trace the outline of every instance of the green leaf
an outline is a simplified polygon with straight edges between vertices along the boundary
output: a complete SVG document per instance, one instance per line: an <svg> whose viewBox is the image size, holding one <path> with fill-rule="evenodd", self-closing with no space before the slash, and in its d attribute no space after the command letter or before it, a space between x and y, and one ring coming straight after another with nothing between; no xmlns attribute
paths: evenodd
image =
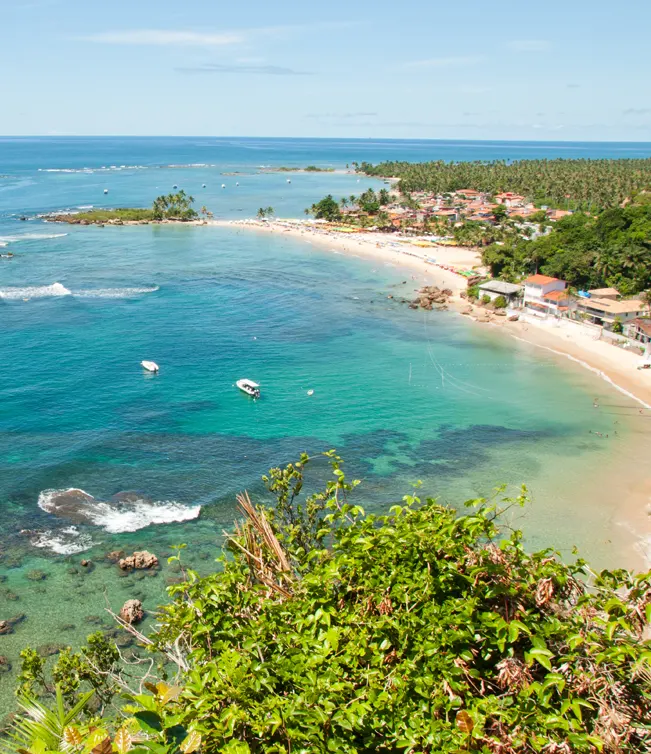
<svg viewBox="0 0 651 754"><path fill-rule="evenodd" d="M163 730L163 727L160 716L155 712L147 710L143 710L135 713L134 717L138 723L139 727L146 733L152 735L159 733Z"/></svg>

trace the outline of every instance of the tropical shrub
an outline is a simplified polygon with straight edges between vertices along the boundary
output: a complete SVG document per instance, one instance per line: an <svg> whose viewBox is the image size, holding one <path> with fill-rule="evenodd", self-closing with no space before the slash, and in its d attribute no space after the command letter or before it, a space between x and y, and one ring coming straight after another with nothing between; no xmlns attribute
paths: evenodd
<svg viewBox="0 0 651 754"><path fill-rule="evenodd" d="M651 647L647 639L651 620L651 576L620 571L593 573L582 560L566 565L552 549L528 555L519 532L509 529L509 509L526 503L526 492L511 500L500 489L493 500L469 500L465 514L410 494L384 516L367 514L349 498L358 482L347 482L339 457L329 452L333 476L321 492L303 496L307 456L283 469L272 469L265 482L277 501L273 507L254 505L246 495L238 497L245 518L228 538L219 571L205 578L187 570L185 582L170 588L172 602L161 609L152 649L180 667L174 687L145 684L151 695L137 693L116 719L94 721L119 754L130 751L162 754L199 743L206 753L372 752L493 753L649 752L651 745ZM74 753L90 754L80 743ZM182 559L182 546L172 559Z"/></svg>
<svg viewBox="0 0 651 754"><path fill-rule="evenodd" d="M500 295L493 300L493 304L495 308L500 309L508 308L508 303L505 297Z"/></svg>

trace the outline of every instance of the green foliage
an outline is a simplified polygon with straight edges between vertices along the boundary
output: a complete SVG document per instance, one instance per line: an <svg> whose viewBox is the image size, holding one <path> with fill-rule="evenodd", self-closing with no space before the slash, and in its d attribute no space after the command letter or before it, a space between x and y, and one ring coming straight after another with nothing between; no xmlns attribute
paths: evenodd
<svg viewBox="0 0 651 754"><path fill-rule="evenodd" d="M473 501L466 515L411 496L385 516L366 515L340 495L346 483L338 460L335 478L308 527L314 549L295 546L305 538L288 511L296 508L302 485L303 460L269 477L280 503L273 522L292 554L298 578L290 595L278 594L254 576L241 541L222 562L222 572L173 587L174 601L164 609L157 641L165 647L182 635L189 642L191 667L180 699L179 722L201 733L208 751L230 751L235 742L245 752L333 751L340 752L529 752L614 750L613 740L630 752L646 752L651 744L651 708L647 674L651 650L640 638L651 613L651 584L649 576L602 572L588 591L583 582L591 576L582 562L565 566L552 550L528 555L517 531L504 539L497 526L498 506L485 500ZM523 504L523 497L500 505Z"/></svg>
<svg viewBox="0 0 651 754"><path fill-rule="evenodd" d="M73 751L76 745L78 751L82 750L81 744L83 739L89 732L88 728L81 729L75 724L93 695L92 691L82 695L71 709L66 709L62 691L57 687L54 708L50 709L31 696L22 696L19 700L20 713L13 722L8 741L0 743L2 751L8 754L47 754L51 752Z"/></svg>
<svg viewBox="0 0 651 754"><path fill-rule="evenodd" d="M115 220L119 220L123 222L146 222L155 219L153 210L149 209L129 208L117 208L113 209L95 209L88 211L75 214L58 216L58 219L75 224L85 222L93 224L100 224Z"/></svg>
<svg viewBox="0 0 651 754"><path fill-rule="evenodd" d="M623 324L621 318L618 316L616 316L613 323L612 328L612 332L618 334L622 334L623 332Z"/></svg>
<svg viewBox="0 0 651 754"><path fill-rule="evenodd" d="M507 209L504 205L498 204L492 208L494 220L499 224L504 221L508 217L508 213Z"/></svg>
<svg viewBox="0 0 651 754"><path fill-rule="evenodd" d="M265 208L259 208L257 215L258 219L272 218L276 212L273 207L270 206Z"/></svg>
<svg viewBox="0 0 651 754"><path fill-rule="evenodd" d="M375 166L364 162L357 168L359 172L378 177L395 177L400 179L399 187L402 192L427 191L438 193L452 192L464 188L472 188L492 194L508 191L523 195L536 203L565 208L593 211L608 207L615 207L651 185L651 159L607 159L601 160L579 159L545 160L449 162L440 161L424 163L386 162Z"/></svg>
<svg viewBox="0 0 651 754"><path fill-rule="evenodd" d="M157 220L182 220L187 221L197 217L197 213L192 207L195 198L187 195L183 189L175 193L160 196L155 199L152 209L153 218Z"/></svg>
<svg viewBox="0 0 651 754"><path fill-rule="evenodd" d="M467 297L471 300L478 300L480 293L479 286L480 285L476 284L471 286L467 288Z"/></svg>
<svg viewBox="0 0 651 754"><path fill-rule="evenodd" d="M504 309L508 307L508 303L505 297L499 294L493 301L493 307L500 309Z"/></svg>
<svg viewBox="0 0 651 754"><path fill-rule="evenodd" d="M341 215L338 203L334 199L331 194L312 206L310 210L317 219L323 219L331 222L335 222L341 219Z"/></svg>
<svg viewBox="0 0 651 754"><path fill-rule="evenodd" d="M480 303L485 305L490 303L491 299L489 295L487 294L483 294L480 299Z"/></svg>
<svg viewBox="0 0 651 754"><path fill-rule="evenodd" d="M160 682L156 684L145 682L144 686L152 693L131 695L115 719L94 718L84 714L94 692L83 693L70 709L66 709L63 692L57 686L54 705L51 709L32 697L22 697L19 702L20 712L13 722L8 740L0 745L0 749L6 754L52 754L57 751L72 754L190 754L199 750L202 742L200 734L179 725L177 700L182 688ZM231 747L224 751L237 751Z"/></svg>
<svg viewBox="0 0 651 754"><path fill-rule="evenodd" d="M552 232L534 241L529 241L512 236L502 245L491 245L483 251L483 259L494 277L513 279L538 271L544 274L567 280L575 288L615 287L627 296L651 288L651 204L643 205L630 204L625 207L606 210L596 218L580 213L565 217L556 223Z"/></svg>
<svg viewBox="0 0 651 754"><path fill-rule="evenodd" d="M647 753L651 746L651 646L645 637L651 618L651 574L633 575L623 571L592 573L582 561L566 565L552 549L528 555L518 532L508 528L509 509L526 503L526 489L514 500L498 490L493 500L469 500L465 514L409 494L385 515L368 515L349 499L358 482L347 480L339 457L333 451L325 455L333 473L321 491L305 495L305 471L314 461L304 454L297 463L271 470L265 481L276 502L272 509L239 498L248 519L228 539L218 572L203 578L188 570L184 583L170 587L172 602L161 609L153 647L170 659L170 648L184 648L178 685L143 683L148 693L134 693L115 718L82 718L86 695L66 704L63 690L57 688L55 720L45 707L32 714L26 704L14 730L24 737L9 750L39 754L63 750L76 754L190 754L200 748L210 754L288 754L292 752L363 752L455 754L466 750L492 754ZM47 732L24 727L30 721L48 719ZM44 667L30 658L28 672L38 680ZM97 645L96 656L105 657L106 646Z"/></svg>

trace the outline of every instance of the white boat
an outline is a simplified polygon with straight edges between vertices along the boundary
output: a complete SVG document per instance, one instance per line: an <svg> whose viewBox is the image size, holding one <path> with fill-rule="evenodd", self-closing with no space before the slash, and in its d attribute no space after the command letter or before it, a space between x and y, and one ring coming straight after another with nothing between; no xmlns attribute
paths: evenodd
<svg viewBox="0 0 651 754"><path fill-rule="evenodd" d="M146 370L153 373L157 373L159 370L159 366L155 362L151 361L143 360L140 365Z"/></svg>
<svg viewBox="0 0 651 754"><path fill-rule="evenodd" d="M241 391L254 398L260 398L260 385L248 379L241 379L236 382L236 385Z"/></svg>
<svg viewBox="0 0 651 754"><path fill-rule="evenodd" d="M108 190L109 189L104 189L104 192L103 192L105 195L109 193Z"/></svg>

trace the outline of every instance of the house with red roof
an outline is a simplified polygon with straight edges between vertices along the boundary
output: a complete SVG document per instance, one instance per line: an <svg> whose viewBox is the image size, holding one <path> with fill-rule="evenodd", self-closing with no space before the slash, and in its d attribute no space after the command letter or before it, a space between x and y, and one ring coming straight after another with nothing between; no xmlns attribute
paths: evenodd
<svg viewBox="0 0 651 754"><path fill-rule="evenodd" d="M506 192L499 194L495 197L495 201L497 204L501 204L507 207L520 206L525 203L525 197L515 194L511 192Z"/></svg>
<svg viewBox="0 0 651 754"><path fill-rule="evenodd" d="M541 316L559 316L568 310L569 298L566 281L540 274L536 274L531 276L524 281L523 307L531 313Z"/></svg>

